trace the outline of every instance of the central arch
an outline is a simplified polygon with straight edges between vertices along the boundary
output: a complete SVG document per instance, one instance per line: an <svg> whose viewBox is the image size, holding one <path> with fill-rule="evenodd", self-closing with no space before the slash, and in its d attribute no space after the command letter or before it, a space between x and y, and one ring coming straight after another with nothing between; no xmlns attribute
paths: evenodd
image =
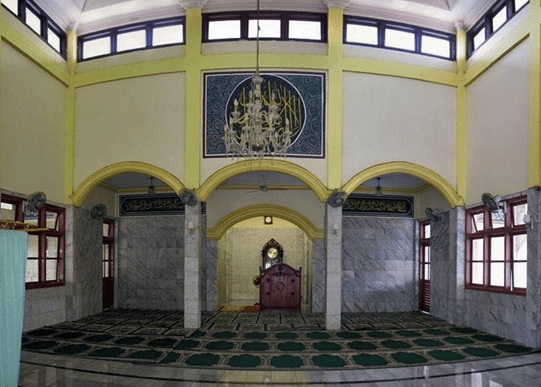
<svg viewBox="0 0 541 387"><path fill-rule="evenodd" d="M322 202L326 201L330 192L317 177L307 170L295 164L281 160L266 160L244 161L232 164L221 169L212 174L197 191L198 196L201 201L206 201L212 192L222 183L228 179L237 175L248 172L267 171L283 173L294 177L302 181L308 185Z"/></svg>
<svg viewBox="0 0 541 387"><path fill-rule="evenodd" d="M281 206L273 204L258 204L236 210L223 217L214 227L207 229L207 238L219 240L233 225L244 220L260 216L271 215L288 221L298 226L301 230L305 232L309 239L313 240L323 240L325 231L314 226L312 222L303 215L291 209Z"/></svg>

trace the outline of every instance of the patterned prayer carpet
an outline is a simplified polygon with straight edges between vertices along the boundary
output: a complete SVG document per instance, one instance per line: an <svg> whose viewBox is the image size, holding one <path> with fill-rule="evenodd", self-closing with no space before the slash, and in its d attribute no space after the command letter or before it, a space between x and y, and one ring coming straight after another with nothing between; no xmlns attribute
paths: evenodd
<svg viewBox="0 0 541 387"><path fill-rule="evenodd" d="M42 328L23 334L21 349L46 353L140 362L181 367L229 369L282 370L350 369L426 365L510 356L534 352L531 348L471 328L456 326L422 313L343 313L341 331L324 331L324 314L284 313L203 313L201 329L183 329L183 311L135 310L109 310L102 313L75 321Z"/></svg>

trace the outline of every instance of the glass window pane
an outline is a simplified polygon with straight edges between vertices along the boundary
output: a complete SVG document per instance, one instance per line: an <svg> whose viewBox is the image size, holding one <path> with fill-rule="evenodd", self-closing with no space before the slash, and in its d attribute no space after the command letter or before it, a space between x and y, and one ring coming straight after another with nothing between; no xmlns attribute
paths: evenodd
<svg viewBox="0 0 541 387"><path fill-rule="evenodd" d="M500 228L505 226L505 213L502 211L493 211L495 212L491 212L492 228Z"/></svg>
<svg viewBox="0 0 541 387"><path fill-rule="evenodd" d="M484 253L484 243L483 239L474 239L472 242L472 261L483 261Z"/></svg>
<svg viewBox="0 0 541 387"><path fill-rule="evenodd" d="M110 225L107 223L103 223L103 235L104 237L108 237L109 235L109 229Z"/></svg>
<svg viewBox="0 0 541 387"><path fill-rule="evenodd" d="M493 25L493 31L495 31L501 27L507 20L507 11L505 6L493 17L492 21Z"/></svg>
<svg viewBox="0 0 541 387"><path fill-rule="evenodd" d="M522 234L518 235L513 235L513 260L516 261L526 261L527 259L527 235L525 234Z"/></svg>
<svg viewBox="0 0 541 387"><path fill-rule="evenodd" d="M139 30L123 33L119 33L117 36L117 52L129 50L146 47L146 30Z"/></svg>
<svg viewBox="0 0 541 387"><path fill-rule="evenodd" d="M516 262L513 266L513 286L516 288L526 288L527 286L527 263L525 262Z"/></svg>
<svg viewBox="0 0 541 387"><path fill-rule="evenodd" d="M425 264L427 265L423 265L425 266L424 275L424 280L430 280L430 266L429 264Z"/></svg>
<svg viewBox="0 0 541 387"><path fill-rule="evenodd" d="M56 51L60 52L61 50L61 43L60 38L54 31L49 28L48 31L47 38L48 42Z"/></svg>
<svg viewBox="0 0 541 387"><path fill-rule="evenodd" d="M26 271L26 282L37 282L39 278L39 274L38 261L37 259L29 259L27 260Z"/></svg>
<svg viewBox="0 0 541 387"><path fill-rule="evenodd" d="M39 237L36 235L30 235L29 233L27 241L28 249L27 256L30 257L36 257L37 259L39 252Z"/></svg>
<svg viewBox="0 0 541 387"><path fill-rule="evenodd" d="M376 26L361 25L353 24L347 24L347 28L346 32L347 36L347 42L354 43L361 43L365 44L378 45L378 30Z"/></svg>
<svg viewBox="0 0 541 387"><path fill-rule="evenodd" d="M491 262L490 267L490 285L495 286L504 286L505 270L505 266L504 262Z"/></svg>
<svg viewBox="0 0 541 387"><path fill-rule="evenodd" d="M519 205L513 206L513 223L515 226L518 225L523 225L524 223L524 215L527 213L528 209L527 204L523 204Z"/></svg>
<svg viewBox="0 0 541 387"><path fill-rule="evenodd" d="M425 263L429 263L430 261L430 246L424 246L424 261Z"/></svg>
<svg viewBox="0 0 541 387"><path fill-rule="evenodd" d="M106 37L90 40L83 42L83 59L91 58L93 57L110 54L111 53L110 38L109 36Z"/></svg>
<svg viewBox="0 0 541 387"><path fill-rule="evenodd" d="M26 24L37 33L41 36L41 21L39 17L33 12L28 8L26 8Z"/></svg>
<svg viewBox="0 0 541 387"><path fill-rule="evenodd" d="M387 28L385 31L385 46L388 47L398 48L413 51L415 51L415 36L413 32L404 31Z"/></svg>
<svg viewBox="0 0 541 387"><path fill-rule="evenodd" d="M109 261L104 261L103 264L103 277L105 278L109 277Z"/></svg>
<svg viewBox="0 0 541 387"><path fill-rule="evenodd" d="M448 58L450 57L450 48L451 44L449 40L428 36L422 36L421 41L421 52L425 54L429 54L443 57Z"/></svg>
<svg viewBox="0 0 541 387"><path fill-rule="evenodd" d="M226 20L222 21L210 21L208 28L208 40L229 39L240 39L240 20Z"/></svg>
<svg viewBox="0 0 541 387"><path fill-rule="evenodd" d="M504 261L505 259L505 237L501 236L499 237L494 237L490 238L491 257L491 261Z"/></svg>
<svg viewBox="0 0 541 387"><path fill-rule="evenodd" d="M46 261L46 281L52 281L57 280L58 265L58 261L49 259L47 260Z"/></svg>
<svg viewBox="0 0 541 387"><path fill-rule="evenodd" d="M18 14L18 0L1 0L2 5L6 6L8 9L16 15Z"/></svg>
<svg viewBox="0 0 541 387"><path fill-rule="evenodd" d="M1 217L0 215L0 219L12 221L14 221L16 216L15 209L16 209L14 205L7 203L1 203L0 211Z"/></svg>
<svg viewBox="0 0 541 387"><path fill-rule="evenodd" d="M483 284L483 280L484 276L483 269L484 265L483 262L473 262L472 265L472 284L484 285Z"/></svg>
<svg viewBox="0 0 541 387"><path fill-rule="evenodd" d="M474 36L473 41L474 46L473 49L476 50L485 40L485 28L483 28Z"/></svg>
<svg viewBox="0 0 541 387"><path fill-rule="evenodd" d="M58 231L57 224L57 214L54 212L47 212L46 215L46 227L52 230L54 230Z"/></svg>
<svg viewBox="0 0 541 387"><path fill-rule="evenodd" d="M288 38L291 39L322 40L321 31L321 23L318 21L311 21L289 20L289 34Z"/></svg>
<svg viewBox="0 0 541 387"><path fill-rule="evenodd" d="M476 231L480 231L484 230L484 213L473 214L473 220L474 224L473 224L475 232Z"/></svg>
<svg viewBox="0 0 541 387"><path fill-rule="evenodd" d="M161 27L157 27L153 29L152 46L166 45L169 44L183 43L184 39L183 33L183 24L175 25Z"/></svg>
<svg viewBox="0 0 541 387"><path fill-rule="evenodd" d="M104 244L103 247L103 260L105 261L109 259L109 246L108 244Z"/></svg>
<svg viewBox="0 0 541 387"><path fill-rule="evenodd" d="M530 1L528 0L515 0L515 11L517 11L519 10Z"/></svg>
<svg viewBox="0 0 541 387"><path fill-rule="evenodd" d="M431 229L430 224L428 224L424 226L424 238L426 239L430 239L431 237L431 233L430 235Z"/></svg>
<svg viewBox="0 0 541 387"><path fill-rule="evenodd" d="M59 242L58 238L54 237L46 237L47 243L46 257L49 258L57 258L58 256L58 242Z"/></svg>
<svg viewBox="0 0 541 387"><path fill-rule="evenodd" d="M259 36L261 38L281 38L281 20L260 20L259 23L260 27ZM257 38L257 20L249 20L248 25L248 38Z"/></svg>

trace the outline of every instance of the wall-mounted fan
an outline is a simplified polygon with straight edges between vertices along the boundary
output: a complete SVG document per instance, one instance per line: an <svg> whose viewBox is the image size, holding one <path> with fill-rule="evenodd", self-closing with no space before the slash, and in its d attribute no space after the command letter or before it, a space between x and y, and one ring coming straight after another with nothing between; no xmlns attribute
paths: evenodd
<svg viewBox="0 0 541 387"><path fill-rule="evenodd" d="M501 198L499 195L494 196L489 193L483 193L482 196L482 201L485 206L492 212L500 211L501 209L504 213L505 211L505 203Z"/></svg>
<svg viewBox="0 0 541 387"><path fill-rule="evenodd" d="M102 219L106 216L107 212L107 207L103 204L96 204L90 211L88 215L89 219Z"/></svg>
<svg viewBox="0 0 541 387"><path fill-rule="evenodd" d="M346 191L340 190L334 190L329 196L327 200L327 203L332 207L340 207L344 205L347 195Z"/></svg>
<svg viewBox="0 0 541 387"><path fill-rule="evenodd" d="M39 191L30 195L27 200L25 208L25 213L28 214L34 214L45 205L46 201L46 196L44 192L39 192Z"/></svg>
<svg viewBox="0 0 541 387"><path fill-rule="evenodd" d="M198 203L198 199L196 193L192 190L185 189L179 196L181 200L185 205L194 206Z"/></svg>
<svg viewBox="0 0 541 387"><path fill-rule="evenodd" d="M437 222L442 219L442 215L440 210L438 209L433 209L429 207L428 206L425 210L425 212L429 219L433 222Z"/></svg>

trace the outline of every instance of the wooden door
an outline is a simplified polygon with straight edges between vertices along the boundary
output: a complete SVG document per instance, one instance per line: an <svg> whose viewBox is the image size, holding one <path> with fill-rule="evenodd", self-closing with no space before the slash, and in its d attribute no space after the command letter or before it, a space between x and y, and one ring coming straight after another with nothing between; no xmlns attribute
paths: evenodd
<svg viewBox="0 0 541 387"><path fill-rule="evenodd" d="M430 248L431 226L429 221L420 222L420 260L419 258L420 265L419 272L420 276L419 281L419 309L423 311L429 312L430 308Z"/></svg>
<svg viewBox="0 0 541 387"><path fill-rule="evenodd" d="M114 220L108 219L104 219L103 228L103 295L103 309L107 309L114 306Z"/></svg>

